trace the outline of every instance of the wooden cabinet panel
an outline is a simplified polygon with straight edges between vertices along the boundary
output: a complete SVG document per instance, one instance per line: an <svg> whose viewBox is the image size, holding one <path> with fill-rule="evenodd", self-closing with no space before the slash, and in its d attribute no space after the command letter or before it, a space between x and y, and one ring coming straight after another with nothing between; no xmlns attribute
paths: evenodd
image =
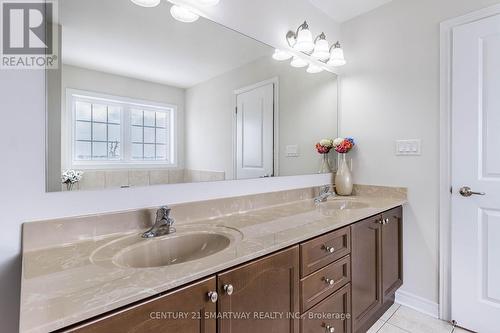
<svg viewBox="0 0 500 333"><path fill-rule="evenodd" d="M304 277L326 266L343 257L351 252L350 228L348 227L342 229L314 239L300 245L301 259L301 277Z"/></svg>
<svg viewBox="0 0 500 333"><path fill-rule="evenodd" d="M351 226L352 238L352 290L353 298L352 302L353 330L356 332L374 315L382 304L381 278L381 271L380 267L381 259L381 226L380 222L381 216L376 216L357 223Z"/></svg>
<svg viewBox="0 0 500 333"><path fill-rule="evenodd" d="M304 312L346 284L350 282L351 278L351 259L349 255L339 260L312 274L301 280L300 284L301 296L301 312Z"/></svg>
<svg viewBox="0 0 500 333"><path fill-rule="evenodd" d="M219 299L218 306L219 316L230 314L252 313L250 319L223 318L219 320L218 332L223 333L250 333L261 332L298 333L299 320L291 316L299 312L299 251L298 246L226 272L218 276ZM255 318L254 313L260 313L275 316L283 315L283 318L275 317L271 319L263 318ZM225 287L231 285L233 289L231 296L226 292Z"/></svg>
<svg viewBox="0 0 500 333"><path fill-rule="evenodd" d="M164 332L187 333L216 333L216 304L209 301L208 293L216 290L216 279L214 277L179 290L136 305L71 329L67 329L63 332L92 333L153 333Z"/></svg>
<svg viewBox="0 0 500 333"><path fill-rule="evenodd" d="M382 219L384 222L381 235L382 239L382 282L383 300L384 302L392 298L397 289L401 287L403 283L402 244L402 206L382 214Z"/></svg>
<svg viewBox="0 0 500 333"><path fill-rule="evenodd" d="M351 285L348 284L332 295L314 307L303 315L301 321L301 333L320 333L327 332L326 327L328 326L333 327L335 333L351 333L351 327L350 311L351 307Z"/></svg>

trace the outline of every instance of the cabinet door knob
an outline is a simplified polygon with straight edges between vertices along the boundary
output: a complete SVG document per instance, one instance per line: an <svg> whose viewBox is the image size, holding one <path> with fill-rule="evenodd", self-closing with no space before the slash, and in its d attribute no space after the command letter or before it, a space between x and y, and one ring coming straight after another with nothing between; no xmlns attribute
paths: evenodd
<svg viewBox="0 0 500 333"><path fill-rule="evenodd" d="M328 333L333 333L335 332L335 328L329 325L327 325L326 328L325 332L326 331Z"/></svg>
<svg viewBox="0 0 500 333"><path fill-rule="evenodd" d="M333 285L335 284L335 280L334 279L330 279L325 277L324 280L328 285Z"/></svg>
<svg viewBox="0 0 500 333"><path fill-rule="evenodd" d="M324 245L323 244L323 249L327 252L331 254L335 252L335 248L333 247L328 246Z"/></svg>
<svg viewBox="0 0 500 333"><path fill-rule="evenodd" d="M234 291L234 289L233 285L229 284L228 285L224 285L223 290L224 288L225 293L228 295L232 295Z"/></svg>
<svg viewBox="0 0 500 333"><path fill-rule="evenodd" d="M208 297L209 299L212 303L216 303L218 300L218 293L214 291L212 291L208 293Z"/></svg>

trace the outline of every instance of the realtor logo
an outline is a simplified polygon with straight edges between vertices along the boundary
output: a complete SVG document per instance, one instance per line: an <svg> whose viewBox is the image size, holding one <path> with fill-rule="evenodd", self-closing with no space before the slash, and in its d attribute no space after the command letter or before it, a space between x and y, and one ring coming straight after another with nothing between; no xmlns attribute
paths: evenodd
<svg viewBox="0 0 500 333"><path fill-rule="evenodd" d="M1 69L44 69L57 68L58 58L56 53L57 47L57 33L56 12L57 4L53 1L15 1L1 0L2 35L2 50Z"/></svg>

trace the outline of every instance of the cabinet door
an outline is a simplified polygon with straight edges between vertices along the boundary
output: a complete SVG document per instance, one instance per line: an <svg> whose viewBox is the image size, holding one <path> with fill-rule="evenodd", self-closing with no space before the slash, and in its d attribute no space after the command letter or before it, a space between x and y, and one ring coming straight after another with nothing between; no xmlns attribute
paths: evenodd
<svg viewBox="0 0 500 333"><path fill-rule="evenodd" d="M402 246L402 207L397 208L387 212L382 215L383 224L381 233L382 239L382 279L383 301L385 302L388 300L393 299L393 296L397 289L401 287L403 283Z"/></svg>
<svg viewBox="0 0 500 333"><path fill-rule="evenodd" d="M214 277L160 297L136 305L71 329L64 332L93 333L153 333L164 332L187 333L216 333L216 304L209 301L208 293L216 290L216 279Z"/></svg>
<svg viewBox="0 0 500 333"><path fill-rule="evenodd" d="M351 304L351 284L346 285L307 312L302 316L301 323L301 333L317 333L330 332L333 328L333 332L338 333L351 333L351 318L350 314Z"/></svg>
<svg viewBox="0 0 500 333"><path fill-rule="evenodd" d="M224 273L218 276L219 299L218 306L219 324L218 329L220 333L253 333L257 332L280 333L298 333L299 291L299 247L294 248L284 251ZM248 317L236 319L235 315L248 315ZM232 286L231 296L225 286Z"/></svg>
<svg viewBox="0 0 500 333"><path fill-rule="evenodd" d="M380 224L381 216L376 216L359 222L351 226L352 248L352 253L351 257L352 265L352 272L351 276L352 286L352 301L353 331L355 332L370 321L382 305L381 270L381 233L382 225Z"/></svg>

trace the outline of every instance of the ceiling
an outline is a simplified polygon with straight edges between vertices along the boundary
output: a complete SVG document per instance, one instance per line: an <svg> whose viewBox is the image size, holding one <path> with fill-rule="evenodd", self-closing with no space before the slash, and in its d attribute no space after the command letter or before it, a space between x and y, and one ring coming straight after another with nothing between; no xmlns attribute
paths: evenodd
<svg viewBox="0 0 500 333"><path fill-rule="evenodd" d="M249 63L264 56L271 56L274 49L255 40L203 18L194 23L188 24L175 21L170 14L170 5L166 2L155 8L145 8L134 5L131 1L119 0L65 0L61 1L60 20L62 26L62 51L63 63L76 66L183 88L187 88Z"/></svg>
<svg viewBox="0 0 500 333"><path fill-rule="evenodd" d="M344 22L374 9L394 0L309 0L312 4L324 12L333 19L339 23Z"/></svg>

